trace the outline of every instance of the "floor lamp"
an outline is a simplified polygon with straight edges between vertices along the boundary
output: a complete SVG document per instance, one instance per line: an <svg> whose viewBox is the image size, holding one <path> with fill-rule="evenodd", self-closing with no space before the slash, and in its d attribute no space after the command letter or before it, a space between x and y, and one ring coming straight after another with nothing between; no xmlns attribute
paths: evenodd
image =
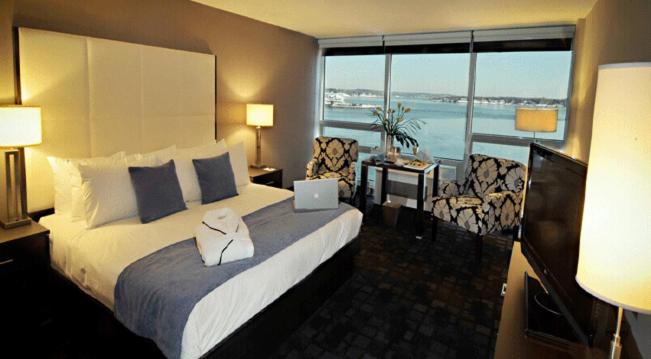
<svg viewBox="0 0 651 359"><path fill-rule="evenodd" d="M520 107L522 108L516 108L516 114L515 129L521 131L533 132L533 140L536 141L536 132L555 132L557 128L558 108L548 108L544 107L536 108Z"/></svg>
<svg viewBox="0 0 651 359"><path fill-rule="evenodd" d="M261 144L262 138L262 127L269 127L273 126L273 105L265 104L247 104L247 125L256 127L256 159L255 164L251 167L260 168L264 168L265 166L262 162Z"/></svg>
<svg viewBox="0 0 651 359"><path fill-rule="evenodd" d="M619 358L621 352L620 329L624 309L651 315L651 186L648 181L651 176L651 95L651 62L603 65L599 67L586 186L585 201L580 243L580 248L576 279L582 288L596 297L618 307L617 325L611 341L610 358Z"/></svg>
<svg viewBox="0 0 651 359"><path fill-rule="evenodd" d="M41 111L39 107L16 106L0 106L0 147L4 147L5 177L5 196L4 210L0 219L0 224L4 229L16 227L32 223L27 214L26 183L25 158L24 147L41 143Z"/></svg>

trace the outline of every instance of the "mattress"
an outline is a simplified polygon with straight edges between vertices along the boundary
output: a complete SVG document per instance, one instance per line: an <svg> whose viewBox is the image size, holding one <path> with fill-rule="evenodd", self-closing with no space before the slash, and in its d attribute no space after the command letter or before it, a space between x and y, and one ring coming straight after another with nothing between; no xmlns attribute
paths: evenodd
<svg viewBox="0 0 651 359"><path fill-rule="evenodd" d="M252 183L238 188L239 196L205 205L190 203L187 210L147 224L141 224L137 217L121 220L93 229L85 229L83 222L72 222L63 216L53 215L41 218L40 223L50 229L51 258L52 266L86 292L112 310L114 302L114 289L119 275L128 265L161 248L193 237L193 230L207 210L223 207L230 207L242 217L266 206L293 197L293 192ZM200 357L310 273L358 235L361 225L362 213L351 209L312 233L304 237L264 262L237 275L214 290L198 302L190 314L183 333L182 346L182 358Z"/></svg>

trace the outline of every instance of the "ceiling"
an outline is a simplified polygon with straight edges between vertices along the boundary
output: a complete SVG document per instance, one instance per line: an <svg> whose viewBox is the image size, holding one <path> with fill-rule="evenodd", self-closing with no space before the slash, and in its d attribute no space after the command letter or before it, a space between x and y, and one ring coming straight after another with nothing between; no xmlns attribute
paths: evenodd
<svg viewBox="0 0 651 359"><path fill-rule="evenodd" d="M514 27L518 26L575 23L577 19L585 17L597 0L353 0L192 0L206 5L319 38L368 35L394 34L489 28Z"/></svg>

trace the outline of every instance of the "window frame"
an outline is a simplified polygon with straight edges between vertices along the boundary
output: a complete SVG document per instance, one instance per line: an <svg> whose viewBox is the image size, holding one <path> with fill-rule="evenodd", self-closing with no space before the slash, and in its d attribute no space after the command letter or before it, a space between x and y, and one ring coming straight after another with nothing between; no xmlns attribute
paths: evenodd
<svg viewBox="0 0 651 359"><path fill-rule="evenodd" d="M565 146L570 125L570 101L572 94L574 64L575 66L574 25L557 27L543 27L469 31L468 52L470 56L468 79L468 102L466 112L464 158L460 160L433 156L444 165L457 166L464 165L472 152L474 143L483 143L527 147L535 140L530 137L514 136L493 134L473 133L473 124L477 57L477 53L498 52L559 51L558 45L569 40L569 50L571 54L565 116L565 126L562 140L536 138L535 142L551 147L561 149ZM383 45L386 39L400 37L409 42L411 38L419 39L417 45L409 45L413 48L420 48L424 50L414 52L426 54L447 53L446 51L428 51L428 49L455 48L455 44L431 46L437 44L435 38L454 38L457 42L465 33L463 32L451 32L447 33L421 34L407 35L319 40L319 65L317 77L317 102L316 107L317 135L324 134L324 127L332 127L381 133L381 144L386 139L383 129L373 129L371 124L337 120L329 120L325 118L324 105L325 83L325 63L327 56L378 54L379 49L385 52L384 97L384 107L388 106L391 96L391 67L393 52L386 52L385 46L378 46L378 41ZM518 42L525 44L550 44L548 49L537 47L530 49L514 46ZM359 152L371 153L372 147L360 146ZM406 46L392 46L403 50ZM395 54L406 53L397 50ZM479 50L474 48L479 44ZM500 47L500 41L504 46Z"/></svg>

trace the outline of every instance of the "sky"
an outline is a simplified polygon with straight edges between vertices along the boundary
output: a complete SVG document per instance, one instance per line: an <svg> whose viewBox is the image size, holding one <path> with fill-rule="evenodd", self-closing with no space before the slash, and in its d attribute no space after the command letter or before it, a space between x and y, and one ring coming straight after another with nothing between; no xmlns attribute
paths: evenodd
<svg viewBox="0 0 651 359"><path fill-rule="evenodd" d="M527 97L567 98L571 64L571 51L558 51L556 52L525 52L479 53L477 56L475 96L504 96ZM412 54L407 55L392 55L391 91L420 92L459 95L467 95L470 54ZM325 82L326 88L355 89L359 88L383 90L385 55L350 56L326 57L326 69Z"/></svg>

